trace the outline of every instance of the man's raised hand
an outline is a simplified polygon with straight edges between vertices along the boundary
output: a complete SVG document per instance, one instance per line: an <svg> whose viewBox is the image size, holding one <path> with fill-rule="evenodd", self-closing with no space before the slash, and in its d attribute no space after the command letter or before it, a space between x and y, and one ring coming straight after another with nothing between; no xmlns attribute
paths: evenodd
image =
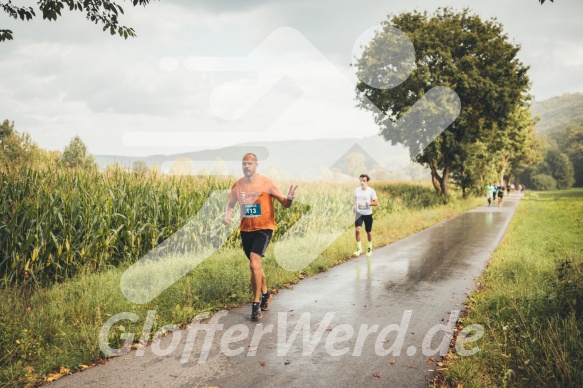
<svg viewBox="0 0 583 388"><path fill-rule="evenodd" d="M295 199L296 195L296 190L298 186L297 184L295 187L292 185L291 185L288 192L287 197L288 200L292 200Z"/></svg>

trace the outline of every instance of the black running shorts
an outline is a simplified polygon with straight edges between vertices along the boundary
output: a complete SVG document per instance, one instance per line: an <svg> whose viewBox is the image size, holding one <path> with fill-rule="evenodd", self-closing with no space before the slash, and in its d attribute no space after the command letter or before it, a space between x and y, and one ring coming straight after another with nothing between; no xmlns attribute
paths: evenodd
<svg viewBox="0 0 583 388"><path fill-rule="evenodd" d="M268 229L249 232L240 231L241 236L243 248L248 259L250 259L251 253L254 253L262 257L263 257L273 233L273 231Z"/></svg>
<svg viewBox="0 0 583 388"><path fill-rule="evenodd" d="M357 217L355 221L355 227L361 227L363 222L364 222L365 226L365 230L366 232L370 232L372 231L373 219L372 214L370 215L364 215L357 213Z"/></svg>

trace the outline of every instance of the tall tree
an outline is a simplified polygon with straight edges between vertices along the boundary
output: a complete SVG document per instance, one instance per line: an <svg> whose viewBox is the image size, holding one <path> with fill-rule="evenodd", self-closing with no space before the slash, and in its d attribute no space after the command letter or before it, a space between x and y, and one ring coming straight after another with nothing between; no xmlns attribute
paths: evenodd
<svg viewBox="0 0 583 388"><path fill-rule="evenodd" d="M509 41L496 19L485 21L467 9L457 12L450 8L440 8L432 15L415 11L392 16L383 23L383 28L364 49L356 64L357 74L360 80L356 88L360 107L372 111L385 139L395 144L400 143L409 148L416 161L429 166L436 191L443 195L448 195L448 182L452 173L460 173L469 155L463 148L483 137L504 129L515 106L525 99L529 83L527 68L517 58L519 47ZM436 86L445 86L454 90L460 98L462 107L459 117L418 155L419 140L426 133L427 127L409 128L405 132L394 123L400 119L413 107L418 100ZM393 26L408 36L415 50L414 59L402 55L394 43ZM410 71L410 76L397 87L378 89L362 81L372 79L390 84L395 71Z"/></svg>
<svg viewBox="0 0 583 388"><path fill-rule="evenodd" d="M79 136L74 136L71 140L69 144L64 149L61 158L62 165L68 168L76 168L91 169L97 167L94 157L88 151L86 146Z"/></svg>
<svg viewBox="0 0 583 388"><path fill-rule="evenodd" d="M0 125L0 161L3 166L9 167L25 165L33 165L43 156L43 152L32 139L28 133L20 133L14 129L14 122L10 122L9 120L4 120Z"/></svg>
<svg viewBox="0 0 583 388"><path fill-rule="evenodd" d="M506 126L503 131L499 131L492 140L493 148L495 151L495 157L498 163L499 173L497 181L502 182L509 182L527 166L534 166L542 160L542 146L541 139L536 136L535 129L535 121L533 118L528 105L517 105L510 116Z"/></svg>
<svg viewBox="0 0 583 388"><path fill-rule="evenodd" d="M21 133L14 130L12 133L2 139L0 150L0 159L3 163L5 165L11 166L34 165L41 156L42 152L37 145L32 139L28 133Z"/></svg>
<svg viewBox="0 0 583 388"><path fill-rule="evenodd" d="M574 123L569 125L561 131L555 132L551 136L557 143L558 149L569 157L574 169L575 185L579 187L583 187L583 125Z"/></svg>
<svg viewBox="0 0 583 388"><path fill-rule="evenodd" d="M572 187L575 181L574 178L574 171L573 166L567 155L560 152L555 144L551 144L546 153L544 160L538 165L538 173L548 175L554 178L558 189L567 189Z"/></svg>
<svg viewBox="0 0 583 388"><path fill-rule="evenodd" d="M497 181L496 175L492 162L493 158L489 141L485 140L478 140L465 146L461 151L465 154L464 163L457 169L452 172L452 177L460 187L464 198L470 192L475 194L482 195L485 189L486 182Z"/></svg>
<svg viewBox="0 0 583 388"><path fill-rule="evenodd" d="M118 34L126 39L129 37L134 37L136 34L133 28L120 25L118 18L119 14L124 12L121 6L110 0L38 0L38 9L42 14L43 19L54 20L61 16L62 10L67 9L71 11L79 11L85 13L87 19L96 24L103 23L103 31L109 30L111 35ZM10 0L7 2L0 2L0 8L10 17L15 19L28 20L32 19L37 15L33 7L16 6ZM13 31L6 29L0 29L0 42L13 39ZM140 5L145 6L149 4L150 0L131 0L133 6Z"/></svg>
<svg viewBox="0 0 583 388"><path fill-rule="evenodd" d="M4 139L4 138L10 135L14 132L14 121L10 122L9 120L4 120L0 125L0 144Z"/></svg>

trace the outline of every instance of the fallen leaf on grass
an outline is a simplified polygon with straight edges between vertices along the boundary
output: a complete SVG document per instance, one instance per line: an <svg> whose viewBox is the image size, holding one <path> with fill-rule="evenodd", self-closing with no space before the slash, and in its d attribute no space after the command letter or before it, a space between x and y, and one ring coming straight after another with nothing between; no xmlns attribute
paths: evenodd
<svg viewBox="0 0 583 388"><path fill-rule="evenodd" d="M58 379L63 376L59 373L51 373L53 374L49 374L46 380L46 381L51 382Z"/></svg>
<svg viewBox="0 0 583 388"><path fill-rule="evenodd" d="M378 372L374 372L373 375L375 377L380 378L380 373Z"/></svg>
<svg viewBox="0 0 583 388"><path fill-rule="evenodd" d="M434 364L434 361L432 357L429 357L429 358L426 363L427 364Z"/></svg>

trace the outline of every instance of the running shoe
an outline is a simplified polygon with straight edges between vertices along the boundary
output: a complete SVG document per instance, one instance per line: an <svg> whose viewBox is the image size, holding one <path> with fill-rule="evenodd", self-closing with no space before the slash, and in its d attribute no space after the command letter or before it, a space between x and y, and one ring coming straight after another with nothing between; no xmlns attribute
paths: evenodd
<svg viewBox="0 0 583 388"><path fill-rule="evenodd" d="M262 295L261 305L260 306L262 311L268 311L269 309L269 304L272 300L273 296L272 295L268 290L267 293Z"/></svg>
<svg viewBox="0 0 583 388"><path fill-rule="evenodd" d="M370 245L367 249L366 255L369 257L372 255L372 248Z"/></svg>
<svg viewBox="0 0 583 388"><path fill-rule="evenodd" d="M362 249L361 248L357 248L357 249L353 254L354 256L358 256L362 253Z"/></svg>
<svg viewBox="0 0 583 388"><path fill-rule="evenodd" d="M260 305L260 302L253 302L252 305L252 311L251 318L252 320L256 320L262 317Z"/></svg>

